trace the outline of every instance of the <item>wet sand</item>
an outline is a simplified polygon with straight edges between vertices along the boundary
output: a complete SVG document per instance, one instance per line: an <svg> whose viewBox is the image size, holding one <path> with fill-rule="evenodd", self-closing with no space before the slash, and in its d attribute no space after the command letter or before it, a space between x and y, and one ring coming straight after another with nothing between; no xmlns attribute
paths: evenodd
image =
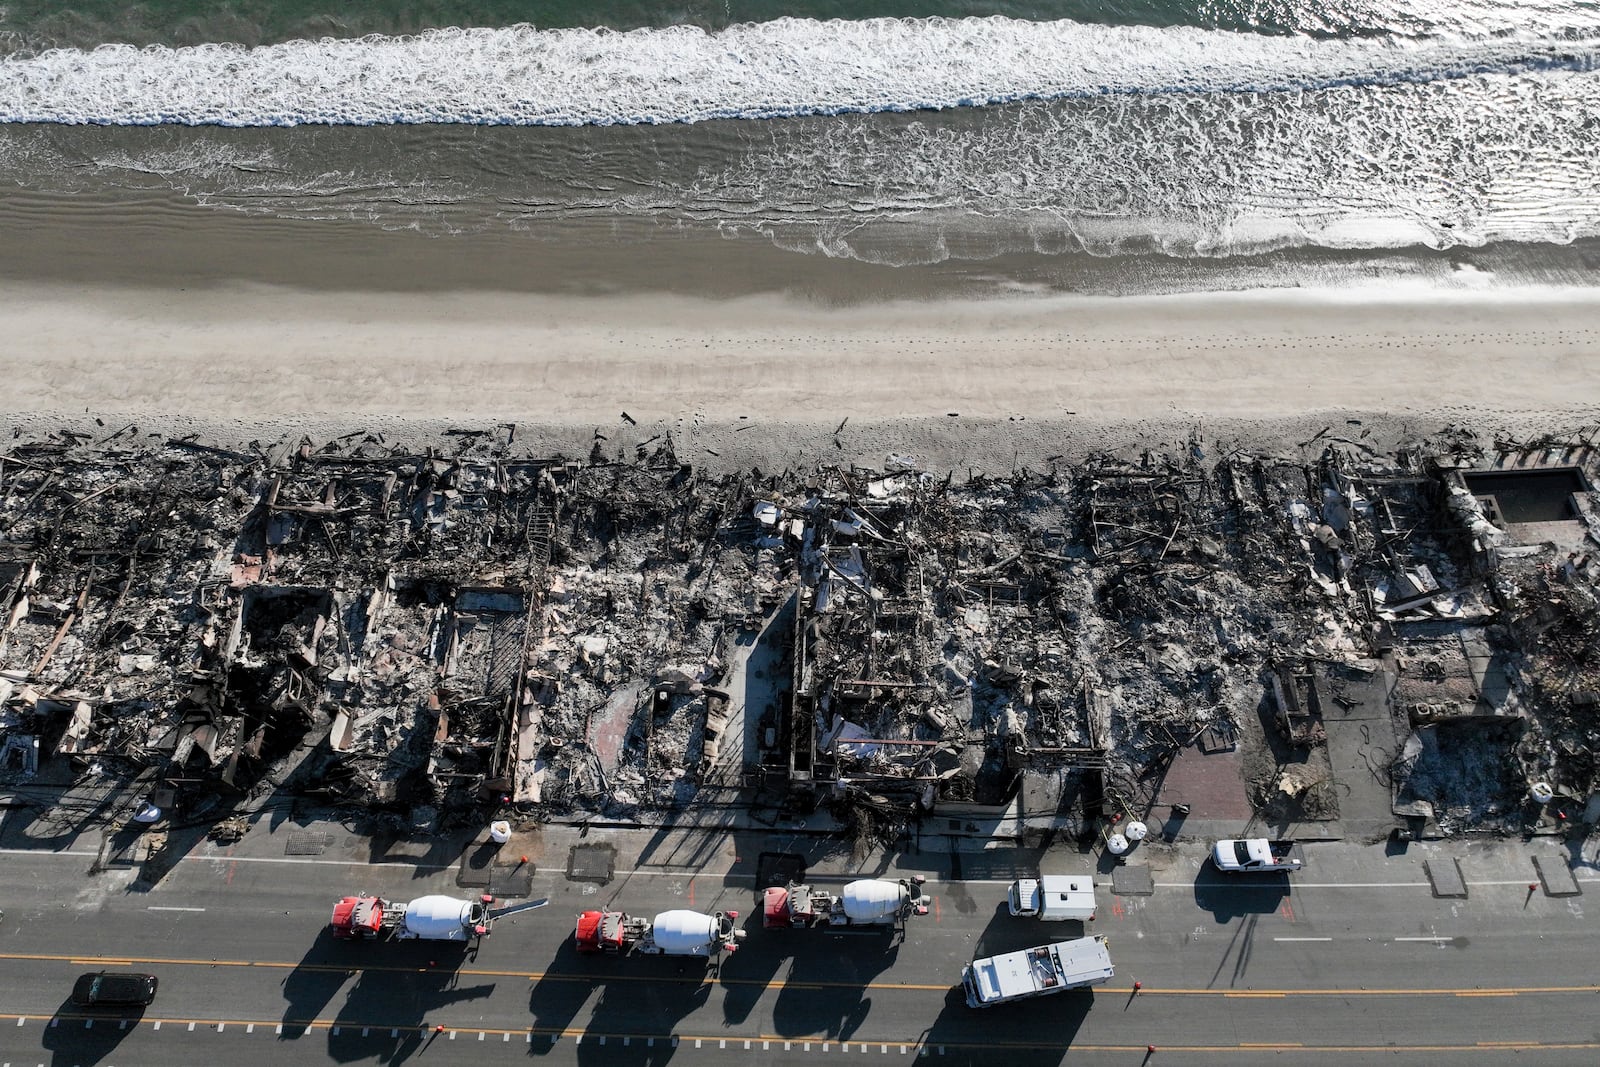
<svg viewBox="0 0 1600 1067"><path fill-rule="evenodd" d="M1032 424L1012 454L1049 449L1047 426L1175 427L1284 420L1296 427L1335 416L1552 424L1593 415L1600 350L1600 290L1578 287L1445 289L1415 281L1320 292L1285 290L1110 298L1022 291L974 268L885 268L780 252L760 243L671 234L653 242L420 237L346 223L325 224L242 217L154 200L140 205L88 205L76 215L11 197L4 203L12 238L0 254L0 362L12 411L80 415L158 414L250 428L287 418L504 421L554 428L576 445L626 412L641 426L692 429L716 455L754 425L808 427L801 437L826 449L840 420L905 432L973 438L975 424L1004 427L980 462ZM792 435L755 453L789 452Z"/></svg>

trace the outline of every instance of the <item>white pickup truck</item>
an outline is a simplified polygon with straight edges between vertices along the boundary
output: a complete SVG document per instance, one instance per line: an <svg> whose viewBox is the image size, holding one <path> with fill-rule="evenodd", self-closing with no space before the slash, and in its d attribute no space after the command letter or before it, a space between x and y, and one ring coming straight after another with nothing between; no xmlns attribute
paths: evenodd
<svg viewBox="0 0 1600 1067"><path fill-rule="evenodd" d="M1021 879L1012 883L1008 892L1009 914L1018 917L1037 917L1040 921L1093 920L1097 914L1093 877L1085 875L1047 875L1034 879Z"/></svg>
<svg viewBox="0 0 1600 1067"><path fill-rule="evenodd" d="M975 960L963 970L962 981L968 1006L976 1008L1054 993L1107 981L1115 975L1104 936L1055 943Z"/></svg>
<svg viewBox="0 0 1600 1067"><path fill-rule="evenodd" d="M1212 850L1212 858L1218 870L1230 873L1255 872L1293 872L1305 867L1304 857L1296 842L1256 838L1252 839L1228 839L1217 841Z"/></svg>

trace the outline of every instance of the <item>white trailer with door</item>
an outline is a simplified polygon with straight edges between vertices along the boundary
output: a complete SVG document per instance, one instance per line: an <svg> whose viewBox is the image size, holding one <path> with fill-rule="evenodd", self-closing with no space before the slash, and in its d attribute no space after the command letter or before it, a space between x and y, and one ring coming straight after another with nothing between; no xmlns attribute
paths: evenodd
<svg viewBox="0 0 1600 1067"><path fill-rule="evenodd" d="M1042 921L1093 920L1097 911L1093 878L1088 875L1048 875L1033 879L1021 879L1012 883L1007 894L1010 914L1017 917L1037 918Z"/></svg>

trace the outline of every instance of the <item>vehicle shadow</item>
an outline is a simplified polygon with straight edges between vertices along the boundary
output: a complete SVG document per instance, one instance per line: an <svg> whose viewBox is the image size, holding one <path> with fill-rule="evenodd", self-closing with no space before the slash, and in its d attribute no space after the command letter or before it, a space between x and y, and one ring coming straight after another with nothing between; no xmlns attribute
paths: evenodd
<svg viewBox="0 0 1600 1067"><path fill-rule="evenodd" d="M86 1008L74 1005L69 996L56 1011L43 1031L42 1046L52 1052L52 1067L90 1066L105 1060L138 1025L146 1010L142 1007L112 1008Z"/></svg>
<svg viewBox="0 0 1600 1067"><path fill-rule="evenodd" d="M1290 896L1292 887L1288 873L1280 871L1225 874L1217 870L1209 857L1201 866L1194 884L1194 899L1197 906L1211 912L1217 922L1225 923L1240 917L1261 915L1277 911Z"/></svg>
<svg viewBox="0 0 1600 1067"><path fill-rule="evenodd" d="M994 908L989 922L975 943L973 957L977 958L1026 949L1054 942L1073 940L1092 934L1091 924L1078 920L1069 920L1044 922L1035 917L1018 917L1011 914L1007 903L1003 899Z"/></svg>
<svg viewBox="0 0 1600 1067"><path fill-rule="evenodd" d="M872 1001L868 993L873 980L896 962L902 935L889 927L880 930L834 933L817 930L780 932L792 934L788 970L773 1005L774 1031L784 1037L815 1036L840 1040L850 1039L870 1014Z"/></svg>
<svg viewBox="0 0 1600 1067"><path fill-rule="evenodd" d="M715 985L717 964L700 958L641 956L618 958L582 956L567 941L529 996L535 1020L529 1055L542 1056L575 1040L578 1063L653 1067L667 1063L677 1053L672 1033L684 1017L705 1006ZM591 993L598 988L599 995L586 1019L578 1019Z"/></svg>
<svg viewBox="0 0 1600 1067"><path fill-rule="evenodd" d="M746 1020L776 976L787 954L783 944L783 935L789 931L764 932L761 908L759 904L749 910L742 926L746 937L738 951L721 963L717 979L723 988L724 1026L738 1025Z"/></svg>
<svg viewBox="0 0 1600 1067"><path fill-rule="evenodd" d="M476 948L468 943L407 941L381 945L351 945L352 949L377 948L384 953L380 965L358 971L358 977L329 1028L328 1055L339 1064L369 1059L381 1064L399 1064L424 1050L432 1037L430 1014L448 1006L492 996L497 984L492 981L478 981L470 985L461 984L460 968L476 956Z"/></svg>
<svg viewBox="0 0 1600 1067"><path fill-rule="evenodd" d="M570 937L562 941L555 956L530 991L530 1010L533 1016L530 1055L544 1055L558 1045L561 1036L572 1032L574 1021L599 984L591 975L597 971L597 966L578 953Z"/></svg>
<svg viewBox="0 0 1600 1067"><path fill-rule="evenodd" d="M1242 918L1225 945L1207 988L1215 987L1220 983L1232 987L1244 981L1252 956L1258 924L1262 916L1280 910L1292 892L1288 872L1228 873L1218 872L1209 858L1201 867L1195 882L1194 897L1198 906L1211 912L1217 923L1229 923Z"/></svg>
<svg viewBox="0 0 1600 1067"><path fill-rule="evenodd" d="M969 1008L959 984L947 993L942 1011L920 1039L924 1055L942 1064L990 1064L1003 1062L1009 1067L1056 1067L1065 1061L1073 1042L1096 1000L1093 988L1073 989L1044 998L1026 1000L979 1009Z"/></svg>
<svg viewBox="0 0 1600 1067"><path fill-rule="evenodd" d="M303 1035L309 1024L317 1019L322 1011L367 962L378 962L373 945L347 942L335 939L325 925L301 959L282 981L283 996L286 1002L281 1020L283 1040L294 1040Z"/></svg>

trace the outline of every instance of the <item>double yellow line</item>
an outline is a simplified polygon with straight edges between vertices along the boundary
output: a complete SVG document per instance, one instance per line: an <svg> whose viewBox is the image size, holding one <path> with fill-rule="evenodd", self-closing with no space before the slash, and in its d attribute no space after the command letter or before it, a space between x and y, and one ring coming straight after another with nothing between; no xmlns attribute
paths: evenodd
<svg viewBox="0 0 1600 1067"><path fill-rule="evenodd" d="M592 972L563 972L410 966L353 961L349 964L207 958L134 957L94 958L73 955L0 953L0 960L71 963L80 966L176 966L254 968L334 973L436 973L443 970L466 977L522 978L530 981L625 982L631 981L701 985L754 986L800 990L843 989L878 991L946 991L956 983L812 981L789 981L778 977L742 979L712 975L685 977L656 975L597 975ZM1506 987L1227 989L1141 986L1137 993L1140 998L1156 996L1192 996L1246 999L1252 998L1325 997L1501 997L1600 993L1600 984ZM1117 992L1118 986L1099 987L1107 993Z"/></svg>

